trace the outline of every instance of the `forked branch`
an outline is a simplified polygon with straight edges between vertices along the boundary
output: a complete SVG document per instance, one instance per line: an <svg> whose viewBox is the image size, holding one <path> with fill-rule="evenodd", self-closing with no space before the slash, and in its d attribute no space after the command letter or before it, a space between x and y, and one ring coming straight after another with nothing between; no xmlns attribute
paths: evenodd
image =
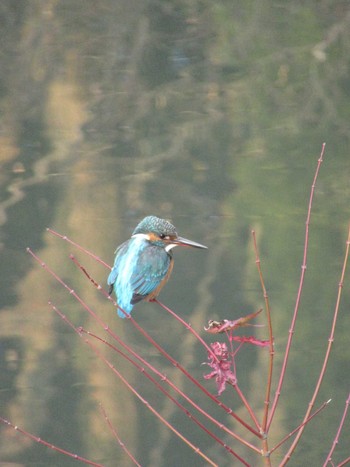
<svg viewBox="0 0 350 467"><path fill-rule="evenodd" d="M345 274L348 260L350 244L350 224L349 226L348 235L346 243L346 246L344 258L341 275L338 288L338 292L334 311L332 325L327 347L324 359L320 373L312 396L305 414L303 422L308 419L312 410L322 382L324 377L334 340L335 331L339 310L343 287ZM295 438L293 442L280 465L283 466L288 462L304 430L305 426L303 423Z"/></svg>

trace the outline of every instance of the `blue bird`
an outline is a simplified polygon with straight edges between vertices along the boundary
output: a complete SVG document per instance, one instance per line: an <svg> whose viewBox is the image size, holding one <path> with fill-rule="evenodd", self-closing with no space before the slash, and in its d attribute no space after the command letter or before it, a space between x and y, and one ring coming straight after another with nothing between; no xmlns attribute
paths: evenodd
<svg viewBox="0 0 350 467"><path fill-rule="evenodd" d="M118 306L128 314L132 311L134 305L142 300L150 301L156 298L169 278L173 267L172 249L177 246L188 246L197 248L206 249L206 246L178 236L175 228L169 221L153 216L146 216L137 226L133 232L131 238L117 248L114 265L108 277L109 295L115 290ZM126 315L118 308L118 315L123 319Z"/></svg>

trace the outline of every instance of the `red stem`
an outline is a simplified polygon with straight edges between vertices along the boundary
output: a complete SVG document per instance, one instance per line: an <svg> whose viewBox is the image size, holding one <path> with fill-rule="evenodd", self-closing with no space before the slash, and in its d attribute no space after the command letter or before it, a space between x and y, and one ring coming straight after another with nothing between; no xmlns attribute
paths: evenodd
<svg viewBox="0 0 350 467"><path fill-rule="evenodd" d="M261 267L261 263L257 243L255 231L253 229L252 233L257 267L261 286L265 303L266 315L268 324L269 338L269 366L266 386L264 404L264 409L262 425L262 432L267 434L267 428L269 409L270 403L271 389L273 372L274 352L274 343L272 325L271 314L268 296L264 281ZM264 445L264 449L268 450L267 440Z"/></svg>
<svg viewBox="0 0 350 467"><path fill-rule="evenodd" d="M77 243L73 241L65 235L63 235L57 232L50 228L46 228L46 231L59 238L65 241L74 246L78 249L94 259L95 260L104 266L108 269L111 270L111 268L108 263L104 262L101 258L90 251L86 249Z"/></svg>
<svg viewBox="0 0 350 467"><path fill-rule="evenodd" d="M111 431L114 437L117 441L118 443L133 463L135 465L139 467L141 467L141 463L140 465L135 458L127 448L125 444L121 439L118 434L115 428L108 417L106 412L104 408L100 402L100 409L107 423L107 424Z"/></svg>
<svg viewBox="0 0 350 467"><path fill-rule="evenodd" d="M271 454L276 450L285 442L292 437L295 433L299 431L301 427L305 426L308 423L320 412L331 402L331 399L322 404L318 409L314 412L304 421L299 425L291 432L287 435L277 444L270 450L270 454Z"/></svg>
<svg viewBox="0 0 350 467"><path fill-rule="evenodd" d="M349 407L350 401L350 392L346 401L342 417L335 437L328 455L322 467L326 467L330 461L336 446L339 442L340 435L343 428Z"/></svg>
<svg viewBox="0 0 350 467"><path fill-rule="evenodd" d="M1 422L13 428L14 430L19 432L25 436L31 439L40 444L44 445L50 449L65 455L88 465L91 465L97 467L104 467L103 464L96 463L87 459L83 458L83 457L58 447L46 441L41 438L34 435L17 426L14 425L9 421L1 417L0 418L0 422Z"/></svg>
<svg viewBox="0 0 350 467"><path fill-rule="evenodd" d="M317 165L311 189L308 208L305 231L304 249L302 266L301 267L301 273L296 301L292 320L289 332L283 363L279 380L269 417L267 427L268 431L272 422L279 399L284 380L294 333L295 325L297 319L301 297L304 283L304 279L307 265L307 259L309 236L309 227L313 200L316 183L317 180L325 149L325 143L323 143L319 159Z"/></svg>
<svg viewBox="0 0 350 467"><path fill-rule="evenodd" d="M336 466L338 467L342 467L350 463L350 457L349 457L345 459Z"/></svg>
<svg viewBox="0 0 350 467"><path fill-rule="evenodd" d="M242 402L246 408L248 412L256 426L258 430L261 430L261 427L259 423L251 406L250 405L242 392L239 387L238 384L234 384L236 385L233 385L236 391Z"/></svg>

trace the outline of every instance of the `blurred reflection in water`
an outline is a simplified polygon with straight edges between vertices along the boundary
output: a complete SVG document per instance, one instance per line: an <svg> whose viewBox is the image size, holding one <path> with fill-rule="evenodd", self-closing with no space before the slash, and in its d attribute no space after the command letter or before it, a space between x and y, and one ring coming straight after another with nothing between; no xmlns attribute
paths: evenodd
<svg viewBox="0 0 350 467"><path fill-rule="evenodd" d="M80 306L29 258L24 251L29 244L122 336L152 360L160 360L135 333L98 294L68 258L71 248L46 233L45 226L54 227L111 263L115 247L128 237L136 223L148 213L171 219L183 235L210 246L207 255L178 254L174 274L159 298L188 319L199 332L210 318L238 317L261 306L263 299L257 281L249 230L257 229L274 319L277 352L283 351L297 287L307 201L313 172L322 142L327 141L327 152L316 195L307 278L301 320L296 336L296 353L292 360L276 436L297 426L310 396L305 389L318 372L328 333L324 327L334 303L349 213L349 90L348 77L349 11L345 2L299 5L278 5L274 2L162 2L62 0L15 2L7 0L1 6L0 104L1 108L0 156L1 166L0 361L1 415L56 444L108 465L130 465L114 442L96 405L101 400L123 439L144 465L201 465L201 461L153 419L50 310L46 302L51 299L78 324L94 327ZM318 419L317 426L301 447L300 462L320 465L331 441L349 386L349 377L343 373L350 360L344 313L340 317L338 343L320 398L338 401ZM134 316L201 379L205 354L154 304L141 304ZM0 448L2 461L65 466L73 463L5 429ZM144 386L145 396L182 427L191 440L210 453L220 466L230 465L226 453L199 434L151 389L128 366L120 365L134 384ZM259 383L264 364L262 353L242 353L242 388L260 404ZM83 257L91 275L104 286L107 274L103 267ZM344 311L349 304L349 287L344 287ZM349 454L339 445L340 459ZM188 387L177 374L179 386ZM165 366L166 374L176 371Z"/></svg>

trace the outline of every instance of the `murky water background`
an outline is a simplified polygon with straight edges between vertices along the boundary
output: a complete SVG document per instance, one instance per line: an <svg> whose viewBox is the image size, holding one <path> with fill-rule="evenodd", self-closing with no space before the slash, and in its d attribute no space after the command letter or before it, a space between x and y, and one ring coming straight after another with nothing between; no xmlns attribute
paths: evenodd
<svg viewBox="0 0 350 467"><path fill-rule="evenodd" d="M102 402L122 438L144 466L204 465L202 461L178 440L147 411L46 304L51 300L75 323L90 329L98 329L82 308L25 251L30 245L119 335L195 397L197 392L126 322L119 320L114 310L68 258L73 251L95 280L105 286L108 270L45 231L49 225L112 264L115 247L125 240L143 216L152 214L171 219L181 235L208 245L209 251L175 250L175 272L159 298L201 331L209 319L236 318L263 306L250 233L253 227L257 232L265 280L271 303L276 343L276 366L280 365L296 295L301 264L308 197L322 142L328 143L316 191L311 227L308 268L293 352L273 436L276 440L299 424L314 387L327 343L341 269L350 214L349 99L350 12L346 2L279 3L272 1L233 2L173 1L3 1L0 13L1 54L0 59L0 183L1 260L0 265L0 415L57 445L109 466L131 465L110 434L97 405ZM309 425L292 465L321 465L333 440L350 386L348 344L350 291L349 274L344 289L334 350L318 402L333 398L332 404ZM157 340L200 379L204 371L205 351L157 305L143 303L134 308L134 316ZM114 362L156 407L221 466L233 465L226 452L201 433L132 368L111 355ZM0 455L1 465L69 466L77 463L50 451L3 427ZM266 350L245 348L238 359L239 384L256 407L262 407ZM348 457L349 422L335 459ZM222 398L240 412L238 400L228 391ZM198 400L214 413L218 411L198 396ZM212 381L205 384L214 392ZM256 331L264 338L264 329Z"/></svg>

